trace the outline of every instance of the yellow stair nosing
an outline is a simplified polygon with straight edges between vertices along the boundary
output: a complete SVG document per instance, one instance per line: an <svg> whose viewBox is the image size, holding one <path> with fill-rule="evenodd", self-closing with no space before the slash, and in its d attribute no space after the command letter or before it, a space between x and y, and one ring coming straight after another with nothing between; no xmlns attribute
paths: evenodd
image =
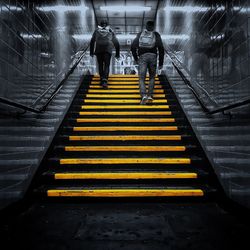
<svg viewBox="0 0 250 250"><path fill-rule="evenodd" d="M171 122L175 122L175 119L173 118L78 118L75 120L79 123L88 122L107 122L111 123L118 122L146 122L146 123L150 122L155 122L159 123L164 122L168 123Z"/></svg>
<svg viewBox="0 0 250 250"><path fill-rule="evenodd" d="M126 136L122 135L116 136L100 136L96 135L98 136L69 136L69 141L75 141L88 140L92 141L93 140L116 140L120 141L135 140L163 140L179 141L181 140L181 136L177 135L159 136L159 135L154 136L148 135L138 135Z"/></svg>
<svg viewBox="0 0 250 250"><path fill-rule="evenodd" d="M140 104L141 100L142 99L86 99L88 98L82 100L84 101L82 102L87 103L116 103L120 104L125 103L129 103ZM155 103L167 103L167 100L165 99L156 99L152 102Z"/></svg>
<svg viewBox="0 0 250 250"><path fill-rule="evenodd" d="M67 158L63 159L60 159L60 163L61 165L70 164L191 164L191 159L189 158Z"/></svg>
<svg viewBox="0 0 250 250"><path fill-rule="evenodd" d="M82 151L90 152L101 151L107 151L111 152L118 151L147 151L151 152L156 151L164 152L166 151L177 152L181 152L186 151L186 147L184 146L91 146L87 145L89 146L65 146L64 149L66 151L77 151L75 152Z"/></svg>
<svg viewBox="0 0 250 250"><path fill-rule="evenodd" d="M143 105L137 104L139 105L83 105L82 104L81 109L169 109L169 105Z"/></svg>
<svg viewBox="0 0 250 250"><path fill-rule="evenodd" d="M127 85L128 86L120 85L115 86L111 85L108 85L108 89L139 89L139 86L135 86ZM89 89L103 89L103 87L99 85L91 85L90 84ZM153 87L156 89L163 89L162 86L163 85L157 85Z"/></svg>
<svg viewBox="0 0 250 250"><path fill-rule="evenodd" d="M104 127L73 127L73 131L177 131L179 127L175 126L136 126L106 126Z"/></svg>
<svg viewBox="0 0 250 250"><path fill-rule="evenodd" d="M141 96L138 92L138 94L86 94L86 97L89 98L97 97L100 98L141 98ZM165 94L154 94L154 98L164 98L166 97Z"/></svg>
<svg viewBox="0 0 250 250"><path fill-rule="evenodd" d="M88 89L88 93L138 93L138 94L140 93L139 89L136 89L132 90L134 89L126 90L122 89L118 90L113 89L109 90L111 89ZM155 88L154 93L164 93L164 90L162 89L156 89Z"/></svg>
<svg viewBox="0 0 250 250"><path fill-rule="evenodd" d="M196 196L201 197L199 196L204 196L204 192L200 189L96 189L64 190L63 189L59 190L55 190L51 189L53 190L47 190L47 196L52 197L61 197L59 196L66 197L183 197Z"/></svg>
<svg viewBox="0 0 250 250"><path fill-rule="evenodd" d="M109 85L122 85L124 86L129 85L139 85L139 81L128 81L130 82L126 81L126 82L117 81L111 80L113 81L109 81L108 84ZM96 80L95 80L91 81L91 82L89 86L94 85L100 85L100 82ZM157 85L161 85L160 82L161 81L155 81L154 85L156 86ZM149 81L147 81L146 80L145 85L148 85L149 83Z"/></svg>
<svg viewBox="0 0 250 250"><path fill-rule="evenodd" d="M54 174L54 179L59 180L64 179L62 180L87 179L110 179L114 180L119 179L149 179L197 179L197 173L173 173L153 172L141 172L113 173L115 172L109 173L96 173L91 172L93 173L58 173Z"/></svg>
<svg viewBox="0 0 250 250"><path fill-rule="evenodd" d="M123 115L146 115L153 116L158 115L165 116L172 115L172 112L170 111L156 111L152 112L142 111L108 111L87 111L83 112L79 112L80 117L81 116L88 115L99 115L97 116L104 115Z"/></svg>

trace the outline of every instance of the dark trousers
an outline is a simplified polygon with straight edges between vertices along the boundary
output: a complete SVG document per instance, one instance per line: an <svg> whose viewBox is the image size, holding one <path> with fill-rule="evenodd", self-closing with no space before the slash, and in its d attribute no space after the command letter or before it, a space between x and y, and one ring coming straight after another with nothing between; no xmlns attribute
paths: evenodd
<svg viewBox="0 0 250 250"><path fill-rule="evenodd" d="M101 79L108 79L109 73L110 62L111 58L111 54L107 53L102 53L104 54L99 54L95 55L97 56L98 65L99 69L99 74Z"/></svg>

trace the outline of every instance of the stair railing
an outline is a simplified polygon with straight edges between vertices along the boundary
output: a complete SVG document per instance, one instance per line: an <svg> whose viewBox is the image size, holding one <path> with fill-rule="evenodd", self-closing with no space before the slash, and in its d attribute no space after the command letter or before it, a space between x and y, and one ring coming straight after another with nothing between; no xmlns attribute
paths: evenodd
<svg viewBox="0 0 250 250"><path fill-rule="evenodd" d="M180 60L172 50L172 49L165 45L167 49L164 49L171 60L173 66L181 77L185 83L191 90L204 111L205 112L209 114L213 114L221 112L245 105L250 103L250 98L237 102L220 107L216 101L212 96L212 95L207 92L205 88L201 86L197 80L193 79L190 72L187 68Z"/></svg>
<svg viewBox="0 0 250 250"><path fill-rule="evenodd" d="M39 108L35 108L36 104L43 99L46 94L54 87L55 83L56 82L52 82L46 89L36 100L32 105L28 106L25 105L7 98L1 97L0 98L0 103L6 104L10 106L18 108L24 110L24 112L29 111L35 113L40 113L44 112L50 103L62 88L69 77L74 71L81 61L86 53L89 47L89 43L86 47L80 50L73 56L72 60L76 60L72 67L67 71L63 78L47 100L43 106ZM63 75L63 72L61 72L57 75Z"/></svg>

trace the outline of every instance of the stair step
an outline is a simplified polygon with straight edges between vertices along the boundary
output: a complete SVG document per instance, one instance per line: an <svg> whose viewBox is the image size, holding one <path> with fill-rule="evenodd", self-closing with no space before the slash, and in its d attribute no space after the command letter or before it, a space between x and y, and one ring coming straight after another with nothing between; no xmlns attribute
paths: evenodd
<svg viewBox="0 0 250 250"><path fill-rule="evenodd" d="M107 87L109 88L107 89L138 89L139 91L139 85L112 85ZM90 84L89 89L103 89L103 87L99 85L91 85ZM164 89L164 87L160 85L157 85L153 88L158 89Z"/></svg>
<svg viewBox="0 0 250 250"><path fill-rule="evenodd" d="M179 127L175 126L104 126L97 127L97 126L95 127L73 127L72 130L77 132L82 131L177 131Z"/></svg>
<svg viewBox="0 0 250 250"><path fill-rule="evenodd" d="M162 136L156 135L157 136L149 135L135 135L131 136L127 135L111 136L106 135L104 136L89 136L85 135L87 136L69 136L69 141L73 141L92 140L97 141L104 140L117 141L115 140L122 141L131 141L142 140L146 141L151 140L159 141L160 140L165 140L163 141L169 140L180 141L182 138L182 136L178 135L171 135L165 136L167 135Z"/></svg>
<svg viewBox="0 0 250 250"><path fill-rule="evenodd" d="M70 164L191 164L191 159L189 158L71 158L61 159L59 161L61 165Z"/></svg>
<svg viewBox="0 0 250 250"><path fill-rule="evenodd" d="M131 115L142 116L167 116L172 115L172 112L170 111L152 111L154 112L146 111L85 111L77 113L78 114L81 116L87 115L96 116L127 116Z"/></svg>
<svg viewBox="0 0 250 250"><path fill-rule="evenodd" d="M114 103L121 104L125 104L129 103L140 104L141 100L140 98L136 99L84 99L83 98L82 103L105 103L110 104ZM155 103L164 103L164 104L168 102L166 99L156 99L152 102Z"/></svg>
<svg viewBox="0 0 250 250"><path fill-rule="evenodd" d="M169 105L82 105L81 108L84 109L169 109Z"/></svg>
<svg viewBox="0 0 250 250"><path fill-rule="evenodd" d="M74 188L68 189L61 189L57 188L59 189L51 189L47 191L47 196L50 197L168 197L193 196L197 197L204 196L204 192L200 189L163 189L165 188L159 189L141 189L143 188L137 189L72 189Z"/></svg>
<svg viewBox="0 0 250 250"><path fill-rule="evenodd" d="M113 123L121 122L129 123L140 122L149 123L147 122L154 123L171 123L175 122L175 118L77 118L76 121L78 123L87 123L94 122L100 123L104 122Z"/></svg>
<svg viewBox="0 0 250 250"><path fill-rule="evenodd" d="M145 152L146 151L152 152L153 151L158 151L162 152L175 151L181 152L186 151L186 147L184 146L65 146L64 149L69 152L80 152L85 151L87 152L92 151L96 152L97 151L106 151L110 152L117 151L133 151L131 152L141 151Z"/></svg>
<svg viewBox="0 0 250 250"><path fill-rule="evenodd" d="M166 172L112 172L108 173L100 172L85 173L75 172L70 172L66 173L54 173L53 175L55 180L86 180L92 179L103 180L124 180L129 179L127 180L135 179L133 180L146 179L195 179L198 177L197 173L192 172L188 173Z"/></svg>
<svg viewBox="0 0 250 250"><path fill-rule="evenodd" d="M141 98L141 95L139 94L86 94L86 98ZM154 94L154 98L166 98L165 94Z"/></svg>
<svg viewBox="0 0 250 250"><path fill-rule="evenodd" d="M125 81L127 82L114 80L109 80L108 85L124 85L122 86L131 85L137 85L137 86L139 85L139 81ZM91 85L100 85L100 81L94 80L92 80L90 84ZM155 85L160 85L160 81L156 80L155 81ZM149 83L149 81L146 81L145 84L148 85Z"/></svg>
<svg viewBox="0 0 250 250"><path fill-rule="evenodd" d="M98 88L100 89L96 88L97 89L93 88L95 89L87 89L88 94L89 93L93 93L98 94L96 93L105 94L111 94L116 93L116 94L120 93L118 94L133 93L140 93L139 89L104 89ZM164 93L164 89L155 89L154 92L155 94L160 93ZM80 94L85 91L80 90L79 93Z"/></svg>

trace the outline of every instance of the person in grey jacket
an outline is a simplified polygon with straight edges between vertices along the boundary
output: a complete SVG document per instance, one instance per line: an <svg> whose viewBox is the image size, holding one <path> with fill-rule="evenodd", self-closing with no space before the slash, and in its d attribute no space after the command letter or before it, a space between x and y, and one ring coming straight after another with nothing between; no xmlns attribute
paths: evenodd
<svg viewBox="0 0 250 250"><path fill-rule="evenodd" d="M131 48L132 54L134 58L135 62L139 64L139 82L141 98L141 104L145 104L153 101L153 96L155 77L156 73L157 61L157 54L159 54L159 69L162 69L164 58L164 49L161 37L159 33L153 30L155 25L153 21L148 21L146 24L146 29L138 34L132 43ZM145 85L145 80L147 71L148 69L150 82L149 83L148 92Z"/></svg>
<svg viewBox="0 0 250 250"><path fill-rule="evenodd" d="M90 43L90 56L96 55L98 63L99 72L100 78L100 84L105 88L109 87L108 86L108 78L109 74L110 62L113 48L115 45L116 51L116 55L114 56L118 59L120 56L120 46L118 41L114 33L110 27L108 26L108 22L105 20L103 20L98 27L94 32Z"/></svg>

